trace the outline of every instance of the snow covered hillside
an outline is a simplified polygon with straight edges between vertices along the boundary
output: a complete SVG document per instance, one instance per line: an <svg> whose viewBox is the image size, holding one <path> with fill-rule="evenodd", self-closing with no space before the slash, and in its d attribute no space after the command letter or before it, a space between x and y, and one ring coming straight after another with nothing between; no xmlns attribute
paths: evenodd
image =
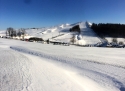
<svg viewBox="0 0 125 91"><path fill-rule="evenodd" d="M1 30L0 33L0 37L5 36L6 36L5 30Z"/></svg>
<svg viewBox="0 0 125 91"><path fill-rule="evenodd" d="M8 39L4 39L0 38L0 68L1 66L0 73L0 91L125 91L125 50L120 48L114 48L82 47L77 47L72 45L70 46L63 46L59 45L45 44L30 42L15 40Z"/></svg>
<svg viewBox="0 0 125 91"><path fill-rule="evenodd" d="M69 24L64 24L48 28L34 29L32 29L26 30L29 35L42 38L45 40L49 39L53 41L69 42L70 42L70 40L73 36L74 35L75 35L76 43L77 44L95 44L101 41L99 39L97 36L89 26L91 26L91 23L85 22L77 22L79 23ZM74 26L78 25L80 26L81 34L79 34L75 32L76 33L72 33L68 30Z"/></svg>
<svg viewBox="0 0 125 91"><path fill-rule="evenodd" d="M70 24L63 24L51 27L38 28L30 29L31 28L27 29L26 28L26 33L30 36L24 38L33 37L38 37L43 39L46 40L50 39L51 41L66 42L71 42L71 40L73 37L74 35L75 37L75 44L85 45L86 44L96 44L101 41L100 40L98 37L89 26L91 26L91 23L87 22L76 22L78 23ZM78 25L79 25L81 31L80 35L78 32L72 32L68 31L71 30L69 29L75 26ZM7 35L5 33L5 31L1 31L0 34L1 36L5 35L3 36Z"/></svg>

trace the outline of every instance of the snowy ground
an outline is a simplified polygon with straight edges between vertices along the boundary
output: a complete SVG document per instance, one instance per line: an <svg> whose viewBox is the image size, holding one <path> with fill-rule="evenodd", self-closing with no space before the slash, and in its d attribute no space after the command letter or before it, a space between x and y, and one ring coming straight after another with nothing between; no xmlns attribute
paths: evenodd
<svg viewBox="0 0 125 91"><path fill-rule="evenodd" d="M48 44L44 44L14 40L4 39L0 38L0 68L1 66L0 73L0 91L125 91L125 49L123 48L96 48L92 47L92 48L88 47L66 46Z"/></svg>
<svg viewBox="0 0 125 91"><path fill-rule="evenodd" d="M116 38L119 44L119 42L121 42L125 43L125 39L123 38ZM111 43L113 38L109 37L106 37L106 39L107 39L109 43Z"/></svg>

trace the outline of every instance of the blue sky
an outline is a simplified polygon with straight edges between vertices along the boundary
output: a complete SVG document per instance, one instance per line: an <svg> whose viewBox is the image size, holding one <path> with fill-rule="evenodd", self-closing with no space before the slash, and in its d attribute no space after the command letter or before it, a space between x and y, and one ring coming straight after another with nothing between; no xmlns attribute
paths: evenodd
<svg viewBox="0 0 125 91"><path fill-rule="evenodd" d="M43 27L52 26L64 23L73 23L81 21L88 21L98 23L120 23L125 24L125 0L0 0L0 30L4 30L9 27L18 28L26 28L39 27L37 28Z"/></svg>

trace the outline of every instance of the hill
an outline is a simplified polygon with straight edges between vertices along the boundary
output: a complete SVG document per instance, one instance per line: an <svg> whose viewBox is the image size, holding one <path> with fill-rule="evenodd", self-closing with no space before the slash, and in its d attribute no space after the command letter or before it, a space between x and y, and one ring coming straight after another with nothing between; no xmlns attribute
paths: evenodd
<svg viewBox="0 0 125 91"><path fill-rule="evenodd" d="M51 41L66 42L71 43L72 41L73 40L74 40L73 44L85 45L86 44L98 44L96 43L100 42L100 40L96 34L90 27L92 24L88 22L76 22L78 23L68 24L69 23L54 26L52 27L34 28L29 28L25 29L26 33L28 36L23 37L26 39L32 37L36 37L44 39L42 40L47 40L49 39ZM0 31L0 36L6 36L6 31ZM73 31L71 31L69 30L73 29ZM19 29L15 30L18 31L18 30Z"/></svg>
<svg viewBox="0 0 125 91"><path fill-rule="evenodd" d="M36 29L27 29L26 32L29 33L27 34L31 36L43 38L45 40L50 39L52 41L57 41L66 42L70 42L73 36L75 36L76 44L95 44L99 42L100 42L100 40L96 34L94 32L89 26L91 26L91 23L85 22L76 22L78 23L70 24L63 24L51 27ZM77 26L77 24L80 28L81 33L80 31L80 33L78 32L70 32L69 30L75 26Z"/></svg>

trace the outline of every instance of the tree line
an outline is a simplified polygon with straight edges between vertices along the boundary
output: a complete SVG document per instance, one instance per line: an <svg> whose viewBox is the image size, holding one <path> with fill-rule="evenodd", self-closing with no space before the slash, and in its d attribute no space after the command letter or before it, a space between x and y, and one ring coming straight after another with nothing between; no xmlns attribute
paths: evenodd
<svg viewBox="0 0 125 91"><path fill-rule="evenodd" d="M77 26L73 26L72 29L71 27L69 31L72 32L76 32L81 33L81 31L79 25L75 25Z"/></svg>
<svg viewBox="0 0 125 91"><path fill-rule="evenodd" d="M28 41L44 41L42 38L32 37L28 39L30 40Z"/></svg>
<svg viewBox="0 0 125 91"><path fill-rule="evenodd" d="M112 37L120 37L125 38L125 24L118 24L106 23L108 24L101 23L97 24L93 23L91 27L99 36L103 37L107 36Z"/></svg>
<svg viewBox="0 0 125 91"><path fill-rule="evenodd" d="M14 28L10 27L8 28L7 28L6 32L6 36L14 37L19 36L20 38L21 35L25 35L26 33L25 29L23 28L16 30Z"/></svg>

